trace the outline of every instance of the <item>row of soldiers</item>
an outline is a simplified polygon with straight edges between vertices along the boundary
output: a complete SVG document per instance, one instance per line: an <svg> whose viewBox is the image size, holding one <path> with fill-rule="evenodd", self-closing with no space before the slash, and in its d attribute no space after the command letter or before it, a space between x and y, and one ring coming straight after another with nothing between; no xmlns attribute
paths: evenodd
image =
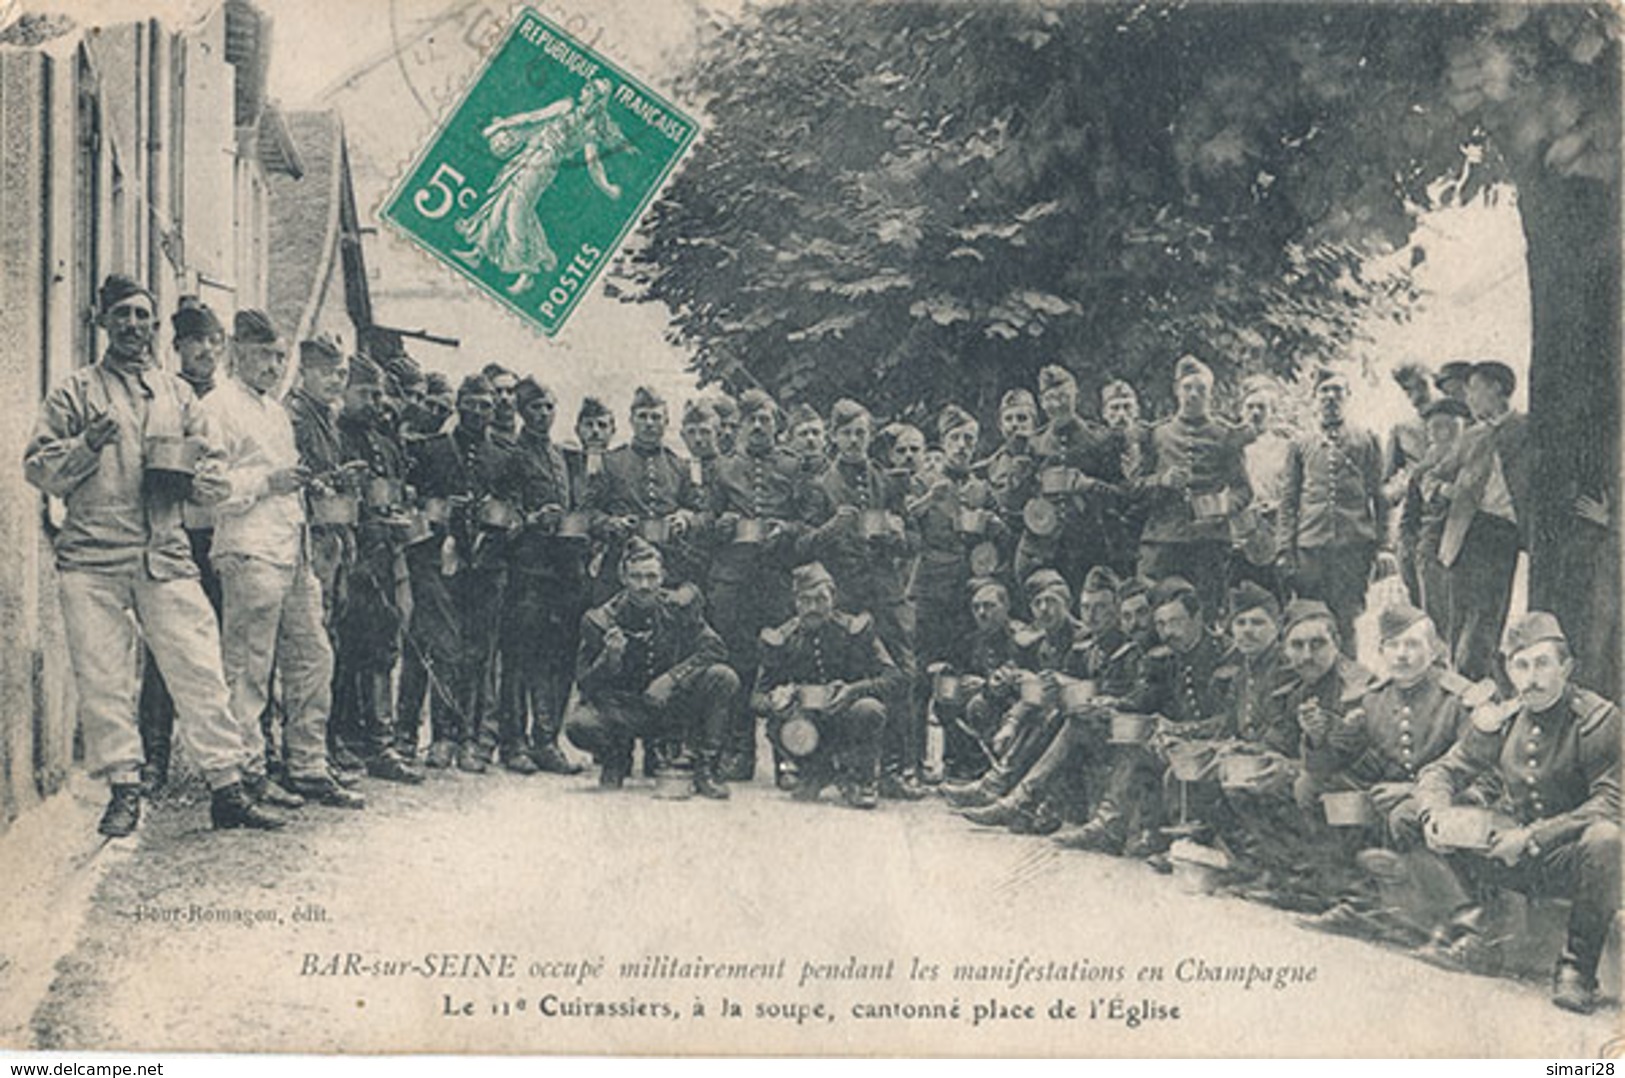
<svg viewBox="0 0 1625 1078"><path fill-rule="evenodd" d="M977 418L951 404L936 419L934 448L916 427L877 422L857 401L784 412L761 390L698 400L682 413L683 457L667 445L668 405L647 387L633 394L630 440L614 446L614 417L590 398L576 417L577 446L554 441L555 396L541 383L494 366L455 388L399 355L378 364L321 339L300 342L295 388L279 401L289 348L263 312L239 312L230 339L230 373L216 377L228 338L208 308L190 301L172 318L179 377L155 365L152 296L118 278L102 289L108 354L49 395L24 464L30 480L66 503L56 549L90 763L114 788L102 832L128 835L139 817L138 768L161 771L171 724L211 786L216 827L275 827L305 800L359 809L358 774L419 783L420 726L428 710L427 767L574 773L559 736L594 756L602 786L624 785L641 741L644 767L716 800L756 774L760 722L778 786L811 801L833 784L853 808L925 796L927 729L943 728L947 799L982 823L1059 836L1069 845L1166 864L1170 839L1225 863L1259 892L1309 906L1330 929L1369 925L1372 899L1351 869L1363 838L1405 848L1460 797L1496 802L1511 816L1488 853L1545 881L1567 872L1575 911L1556 999L1589 1007L1602 940L1617 904L1617 712L1571 684L1567 640L1546 614L1513 626L1504 670L1467 672L1435 618L1405 604L1382 616L1387 682L1353 667L1353 627L1372 565L1392 548L1390 469L1374 437L1343 422L1348 380L1329 370L1315 377L1316 424L1279 444L1268 393L1249 391L1239 425L1214 414L1212 370L1188 355L1174 366L1176 413L1147 426L1130 385L1105 388L1101 424L1082 417L1074 375L1055 365L999 402L1000 444L985 458ZM1452 501L1465 486L1488 515L1518 508L1516 478L1492 441L1487 475L1455 479L1445 514L1471 533L1479 521ZM1467 964L1486 938L1480 902L1453 903L1430 954ZM1314 813L1329 794L1364 793L1380 810L1375 825L1335 832ZM1504 427L1511 372L1473 369L1488 432ZM136 737L134 649L101 646L139 627L152 658ZM157 466L161 436L197 445L197 462ZM1424 721L1415 678L1438 681Z"/></svg>

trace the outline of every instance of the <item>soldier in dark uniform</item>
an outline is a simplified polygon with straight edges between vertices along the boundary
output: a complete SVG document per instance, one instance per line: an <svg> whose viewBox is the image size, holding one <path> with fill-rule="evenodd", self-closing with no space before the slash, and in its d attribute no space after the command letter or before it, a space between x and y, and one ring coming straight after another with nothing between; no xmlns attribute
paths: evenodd
<svg viewBox="0 0 1625 1078"><path fill-rule="evenodd" d="M933 672L955 686L953 694L936 694L932 707L945 735L946 780L942 790L952 806L964 807L966 795L996 762L991 755L990 741L1005 712L1018 699L1020 663L1037 642L1039 633L1011 617L1008 589L996 580L975 580L970 585L970 607L974 626L963 665L954 669L944 664Z"/></svg>
<svg viewBox="0 0 1625 1078"><path fill-rule="evenodd" d="M1449 485L1454 476L1455 448L1471 414L1465 405L1455 399L1446 397L1430 402L1422 412L1428 439L1428 452L1408 469L1408 478L1401 505L1399 527L1402 548L1413 558L1412 578L1418 583L1418 603L1447 641L1457 638L1451 619L1455 606L1451 598L1451 572L1439 561L1439 551L1449 507Z"/></svg>
<svg viewBox="0 0 1625 1078"><path fill-rule="evenodd" d="M557 401L549 389L528 376L517 383L514 395L524 424L514 447L518 507L523 523L509 540L507 552L509 592L501 634L502 694L499 704L499 758L507 769L524 775L542 772L571 775L583 769L566 757L557 744L573 679L580 612L586 585L584 554L588 537L560 535L566 513L579 509L563 453L550 439Z"/></svg>
<svg viewBox="0 0 1625 1078"><path fill-rule="evenodd" d="M1067 822L1080 823L1089 816L1088 798L1100 796L1107 776L1108 755L1106 721L1113 703L1127 697L1138 680L1142 653L1137 643L1122 632L1118 623L1117 578L1108 567L1100 566L1087 573L1078 601L1077 635L1060 671L1065 677L1094 683L1094 697L1083 704L1069 704L1059 693L1061 722L1047 747L1005 797L979 815L967 814L974 822L1008 826L1021 833L1051 834Z"/></svg>
<svg viewBox="0 0 1625 1078"><path fill-rule="evenodd" d="M1140 577L1124 580L1118 590L1120 628L1139 645L1142 655L1157 645L1150 594L1151 585Z"/></svg>
<svg viewBox="0 0 1625 1078"><path fill-rule="evenodd" d="M839 784L844 801L853 808L872 809L877 805L882 729L886 725L885 700L897 698L905 683L867 613L847 613L837 610L837 582L821 564L813 563L796 568L792 581L797 615L782 625L762 630L761 664L752 693L752 709L767 718L770 735L779 743L790 720L800 716L813 723L817 742L801 760L795 798L814 801L831 782ZM807 696L807 686L828 691L828 697L815 706ZM787 755L806 744L782 744Z"/></svg>
<svg viewBox="0 0 1625 1078"><path fill-rule="evenodd" d="M1493 807L1508 817L1510 825L1496 831L1485 853L1454 852L1448 860L1476 901L1460 910L1430 952L1435 958L1472 967L1484 965L1490 931L1482 901L1496 886L1571 900L1567 942L1554 973L1552 1000L1562 1008L1585 1013L1595 1005L1597 965L1620 904L1620 722L1616 705L1572 683L1573 662L1563 628L1551 614L1536 611L1517 619L1509 626L1502 649L1508 677L1516 692L1515 707L1490 705L1473 711L1468 728L1453 748L1418 774L1415 796L1430 846L1438 836L1429 821L1487 778L1498 781L1500 796Z"/></svg>
<svg viewBox="0 0 1625 1078"><path fill-rule="evenodd" d="M716 548L710 563L709 604L711 620L727 645L731 663L744 685L754 679L759 662L758 643L763 629L787 620L793 609L788 572L795 559L795 545L803 530L801 518L804 486L795 455L777 446L779 409L765 392L754 388L742 394L737 405L744 431L733 454L719 459L709 491L709 513L714 521ZM722 769L728 781L751 781L756 767L755 720L747 698L738 700L729 724Z"/></svg>
<svg viewBox="0 0 1625 1078"><path fill-rule="evenodd" d="M669 419L666 402L650 388L641 385L635 390L631 407L632 441L604 454L602 474L588 484L586 504L595 521L593 530L605 540L604 564L619 565L621 549L634 533L655 545L664 555L672 539L680 539L696 522L700 495L686 463L663 442ZM665 558L665 569L674 574L678 567Z"/></svg>
<svg viewBox="0 0 1625 1078"><path fill-rule="evenodd" d="M336 624L335 700L342 700L354 727L350 734L369 774L386 780L408 783L422 782L421 774L409 766L396 747L403 737L397 727L391 684L394 667L401 654L401 601L407 568L398 529L403 504L387 505L371 500L361 507L361 516L352 536L354 551L346 581L345 596ZM385 427L379 405L384 391L382 372L364 356L354 357L336 426L343 460L364 481L381 480L391 486L404 483L407 462L400 446Z"/></svg>
<svg viewBox="0 0 1625 1078"><path fill-rule="evenodd" d="M1009 577L1013 570L1018 543L1024 529L1022 516L1025 505L1038 494L1037 473L1032 452L1032 443L1037 427L1037 406L1031 393L1025 389L1018 388L1007 391L1000 402L999 413L1001 443L991 456L976 466L976 471L987 481L1004 528L997 543L999 557L997 569L1001 576Z"/></svg>
<svg viewBox="0 0 1625 1078"><path fill-rule="evenodd" d="M619 789L630 774L633 741L643 738L646 754L655 745L676 739L697 745L692 784L696 793L711 799L727 799L730 791L718 776L717 765L733 698L740 690L739 678L727 664L726 646L704 618L702 599L693 584L663 590L665 573L658 549L635 536L624 545L620 568L623 590L606 603L589 611L583 618L577 667L580 702L566 722L566 733L573 744L593 754L600 767L600 786Z"/></svg>
<svg viewBox="0 0 1625 1078"><path fill-rule="evenodd" d="M690 581L702 588L710 576L710 564L718 539L710 509L720 463L724 459L720 446L720 426L717 414L709 402L702 399L686 402L679 431L687 453L686 464L699 508L692 527L682 535L673 539L668 546L667 557L673 564L672 575L677 579Z"/></svg>
<svg viewBox="0 0 1625 1078"><path fill-rule="evenodd" d="M822 417L806 403L800 403L790 409L786 422L787 446L798 459L799 471L804 481L813 482L823 475L829 465L828 431Z"/></svg>
<svg viewBox="0 0 1625 1078"><path fill-rule="evenodd" d="M434 525L433 539L408 548L413 600L411 631L414 646L424 654L433 691L431 713L433 740L425 761L428 766L484 773L492 746L481 745L481 720L493 707L487 673L494 658L506 574L500 538L479 524L480 504L490 499L513 499L515 474L513 456L490 438L489 424L495 405L490 385L482 376L471 376L458 388L456 425L451 431L410 444L408 480L422 499L444 499L451 508L449 522Z"/></svg>
<svg viewBox="0 0 1625 1078"><path fill-rule="evenodd" d="M908 511L921 546L907 593L916 613L915 659L919 674L909 715L916 728L908 732L908 744L916 748L905 764L917 770L925 739L924 723L931 690L930 666L941 663L957 669L965 664L967 644L974 630L969 608L970 556L972 545L996 539L1004 527L994 507L991 486L971 470L980 427L968 413L952 404L944 409L937 423L946 454L942 473L923 496L909 499ZM951 771L961 771L981 753L957 737L944 742L944 764ZM968 762L962 754L974 752Z"/></svg>
<svg viewBox="0 0 1625 1078"><path fill-rule="evenodd" d="M723 390L714 388L703 395L702 401L708 405L716 416L718 425L718 450L723 457L731 456L740 449L739 438L743 422L739 401Z"/></svg>
<svg viewBox="0 0 1625 1078"><path fill-rule="evenodd" d="M482 370L482 374L492 387L495 404L490 430L490 437L505 448L511 448L518 440L520 422L516 398L518 378L514 372L496 363L489 363Z"/></svg>
<svg viewBox="0 0 1625 1078"><path fill-rule="evenodd" d="M1033 454L1043 490L1048 469L1059 478L1044 498L1051 508L1054 525L1046 534L1029 526L1018 545L1016 571L1023 579L1038 567L1055 567L1073 588L1079 585L1089 568L1112 562L1107 523L1121 496L1123 438L1082 418L1077 411L1077 385L1073 374L1061 366L1047 366L1039 372L1039 399L1049 421L1033 441Z"/></svg>
<svg viewBox="0 0 1625 1078"><path fill-rule="evenodd" d="M1224 722L1223 702L1213 676L1226 651L1222 639L1206 631L1199 595L1191 583L1179 577L1169 577L1156 584L1150 599L1159 644L1146 653L1137 683L1115 710L1158 717L1156 738L1150 743L1113 745L1110 750L1111 768L1103 793L1088 824L1058 842L1066 847L1141 857L1156 854L1165 844L1159 830L1163 822L1162 777L1166 762L1156 740L1214 737Z"/></svg>
<svg viewBox="0 0 1625 1078"><path fill-rule="evenodd" d="M1143 478L1133 485L1134 497L1143 502L1147 516L1140 543L1138 574L1154 581L1173 574L1196 583L1204 609L1217 611L1224 595L1231 548L1230 519L1248 504L1251 494L1243 460L1244 432L1211 414L1212 370L1193 356L1183 356L1175 366L1176 414L1152 427L1152 459Z"/></svg>
<svg viewBox="0 0 1625 1078"><path fill-rule="evenodd" d="M1111 558L1110 567L1121 576L1129 576L1135 572L1140 538L1145 522L1145 507L1142 500L1132 496L1132 484L1144 475L1153 455L1150 427L1143 422L1139 397L1132 385L1122 380L1113 380L1101 388L1102 418L1108 430L1119 439L1119 469L1125 486L1105 508L1106 546Z"/></svg>
<svg viewBox="0 0 1625 1078"><path fill-rule="evenodd" d="M1348 652L1354 651L1354 621L1362 611L1372 564L1379 550L1388 550L1388 502L1384 492L1382 451L1373 433L1350 428L1343 417L1350 383L1343 373L1324 369L1316 374L1315 390L1319 413L1319 429L1296 436L1289 449L1277 525L1278 568L1281 578L1296 595L1323 600L1337 616L1339 636Z"/></svg>
<svg viewBox="0 0 1625 1078"><path fill-rule="evenodd" d="M837 461L802 487L802 512L807 528L798 542L799 557L820 562L833 576L840 602L848 613L869 613L889 655L905 676L900 698L885 700L887 719L881 796L900 799L918 799L924 796L915 772L924 749L913 723L909 688L915 676L913 608L907 597L905 559L913 545L914 531L906 516L905 495L899 483L871 460L868 451L873 423L867 408L845 398L832 407L831 422L837 446ZM810 428L810 420L798 428L804 433Z"/></svg>
<svg viewBox="0 0 1625 1078"><path fill-rule="evenodd" d="M616 428L614 416L598 398L585 395L580 404L574 426L578 444L562 449L570 476L576 505L588 506L588 489L603 482L604 460L611 446ZM614 562L606 563L607 540L601 522L595 525L586 560L588 594L580 613L612 596L619 588L617 568Z"/></svg>

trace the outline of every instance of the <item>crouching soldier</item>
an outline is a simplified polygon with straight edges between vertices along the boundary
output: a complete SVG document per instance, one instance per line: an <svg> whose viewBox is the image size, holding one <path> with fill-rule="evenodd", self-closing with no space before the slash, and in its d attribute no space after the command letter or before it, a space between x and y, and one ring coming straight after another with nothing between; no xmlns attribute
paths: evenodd
<svg viewBox="0 0 1625 1078"><path fill-rule="evenodd" d="M1418 774L1415 797L1429 847L1443 850L1449 840L1439 818L1487 779L1499 780L1501 794L1493 807L1508 818L1504 827L1491 830L1487 849L1451 852L1447 860L1474 898L1463 905L1424 956L1447 964L1488 971L1496 965L1485 903L1497 887L1566 898L1571 902L1566 945L1554 971L1552 1001L1561 1008L1585 1013L1596 1004L1596 968L1620 904L1620 832L1619 710L1613 703L1572 683L1573 658L1558 619L1546 612L1530 612L1509 625L1502 649L1507 675L1517 695L1513 704L1478 707L1455 747Z"/></svg>
<svg viewBox="0 0 1625 1078"><path fill-rule="evenodd" d="M968 791L981 789L979 781L997 761L989 742L1005 712L1016 703L1022 664L1042 634L1011 617L1008 590L995 580L979 580L972 583L971 611L975 629L969 643L968 660L962 672L943 662L934 671L933 713L943 728L945 744L956 747L954 752L945 751L950 781L944 784L944 794L955 808L970 804Z"/></svg>
<svg viewBox="0 0 1625 1078"><path fill-rule="evenodd" d="M693 783L695 792L712 799L727 799L729 790L718 778L718 760L732 702L740 687L738 676L726 665L726 646L704 618L702 597L691 585L663 591L664 568L659 550L635 536L625 545L620 567L622 590L606 603L589 611L582 619L577 674L581 702L566 722L566 736L578 747L593 754L601 769L600 786L619 789L630 774L633 742L642 737L647 754L656 745L675 740L697 746Z"/></svg>
<svg viewBox="0 0 1625 1078"><path fill-rule="evenodd" d="M766 716L769 736L780 751L799 760L798 781L794 795L798 800L815 801L827 785L837 783L848 806L869 810L877 805L882 736L886 721L885 701L903 686L903 677L879 638L869 613L846 614L837 610L835 581L820 562L795 568L792 579L796 616L781 626L761 631L761 662L752 699L753 712Z"/></svg>

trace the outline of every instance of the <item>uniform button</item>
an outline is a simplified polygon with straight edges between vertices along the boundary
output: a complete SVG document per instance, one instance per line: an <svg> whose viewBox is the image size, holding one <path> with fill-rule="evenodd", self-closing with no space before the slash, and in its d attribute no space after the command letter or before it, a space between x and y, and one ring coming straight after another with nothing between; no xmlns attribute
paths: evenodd
<svg viewBox="0 0 1625 1078"><path fill-rule="evenodd" d="M1543 732L1539 726L1534 726L1531 731L1531 736L1534 738L1539 738Z"/></svg>
<svg viewBox="0 0 1625 1078"><path fill-rule="evenodd" d="M1526 785L1533 786L1537 783L1536 775L1530 774L1525 776Z"/></svg>

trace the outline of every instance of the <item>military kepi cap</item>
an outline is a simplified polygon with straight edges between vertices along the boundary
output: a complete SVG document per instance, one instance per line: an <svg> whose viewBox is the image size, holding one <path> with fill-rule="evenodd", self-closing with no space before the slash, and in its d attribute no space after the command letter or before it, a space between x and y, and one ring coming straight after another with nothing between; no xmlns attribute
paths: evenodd
<svg viewBox="0 0 1625 1078"><path fill-rule="evenodd" d="M791 573L793 590L798 594L826 586L834 588L834 579L821 562L811 562L794 568Z"/></svg>
<svg viewBox="0 0 1625 1078"><path fill-rule="evenodd" d="M250 308L238 311L235 316L233 334L235 340L240 343L269 344L278 341L278 334L270 318L264 311Z"/></svg>
<svg viewBox="0 0 1625 1078"><path fill-rule="evenodd" d="M1321 600L1295 599L1285 607L1283 626L1283 634L1289 632L1298 625L1311 620L1324 620L1332 626L1335 633L1336 619L1329 607Z"/></svg>
<svg viewBox="0 0 1625 1078"><path fill-rule="evenodd" d="M210 307L196 296L187 295L179 298L176 311L171 316L172 337L177 341L204 338L223 331L223 327Z"/></svg>
<svg viewBox="0 0 1625 1078"><path fill-rule="evenodd" d="M100 310L106 312L124 300L136 295L144 296L150 303L154 300L151 291L130 277L117 273L106 276L99 290L98 301Z"/></svg>
<svg viewBox="0 0 1625 1078"><path fill-rule="evenodd" d="M1420 412L1423 419L1429 419L1439 415L1445 415L1466 420L1471 418L1471 414L1466 404L1454 397L1441 397L1429 402Z"/></svg>
<svg viewBox="0 0 1625 1078"><path fill-rule="evenodd" d="M1442 365L1434 380L1436 386L1441 388L1449 382L1465 382L1473 367L1472 363L1465 361L1451 361Z"/></svg>
<svg viewBox="0 0 1625 1078"><path fill-rule="evenodd" d="M1038 376L1038 384L1041 391L1059 386L1076 384L1075 376L1066 368L1056 365L1048 365L1041 369Z"/></svg>
<svg viewBox="0 0 1625 1078"><path fill-rule="evenodd" d="M1408 603L1403 602L1386 607L1379 613L1378 620L1379 639L1385 642L1399 636L1426 618L1425 612Z"/></svg>
<svg viewBox="0 0 1625 1078"><path fill-rule="evenodd" d="M1233 619L1252 610L1262 610L1274 621L1279 622L1281 618L1281 610L1279 602L1275 595L1255 582L1244 580L1231 589L1228 595L1229 615Z"/></svg>
<svg viewBox="0 0 1625 1078"><path fill-rule="evenodd" d="M1567 644L1567 638L1558 620L1553 614L1543 611L1531 611L1511 621L1505 632L1501 649L1503 655L1508 657L1544 641L1555 641Z"/></svg>
<svg viewBox="0 0 1625 1078"><path fill-rule="evenodd" d="M1210 367L1193 355L1184 355L1177 360L1174 373L1174 380L1177 384L1190 377L1200 377L1209 382L1213 381L1214 376Z"/></svg>
<svg viewBox="0 0 1625 1078"><path fill-rule="evenodd" d="M325 366L336 366L343 362L343 354L336 340L328 335L323 335L316 338L301 341L299 346L300 362L302 366L316 365Z"/></svg>
<svg viewBox="0 0 1625 1078"><path fill-rule="evenodd" d="M645 408L657 408L664 407L666 402L659 394L650 387L645 385L639 385L634 391L631 406L633 410Z"/></svg>
<svg viewBox="0 0 1625 1078"><path fill-rule="evenodd" d="M346 384L348 388L379 387L383 385L383 372L375 363L365 356L357 355L350 365Z"/></svg>

